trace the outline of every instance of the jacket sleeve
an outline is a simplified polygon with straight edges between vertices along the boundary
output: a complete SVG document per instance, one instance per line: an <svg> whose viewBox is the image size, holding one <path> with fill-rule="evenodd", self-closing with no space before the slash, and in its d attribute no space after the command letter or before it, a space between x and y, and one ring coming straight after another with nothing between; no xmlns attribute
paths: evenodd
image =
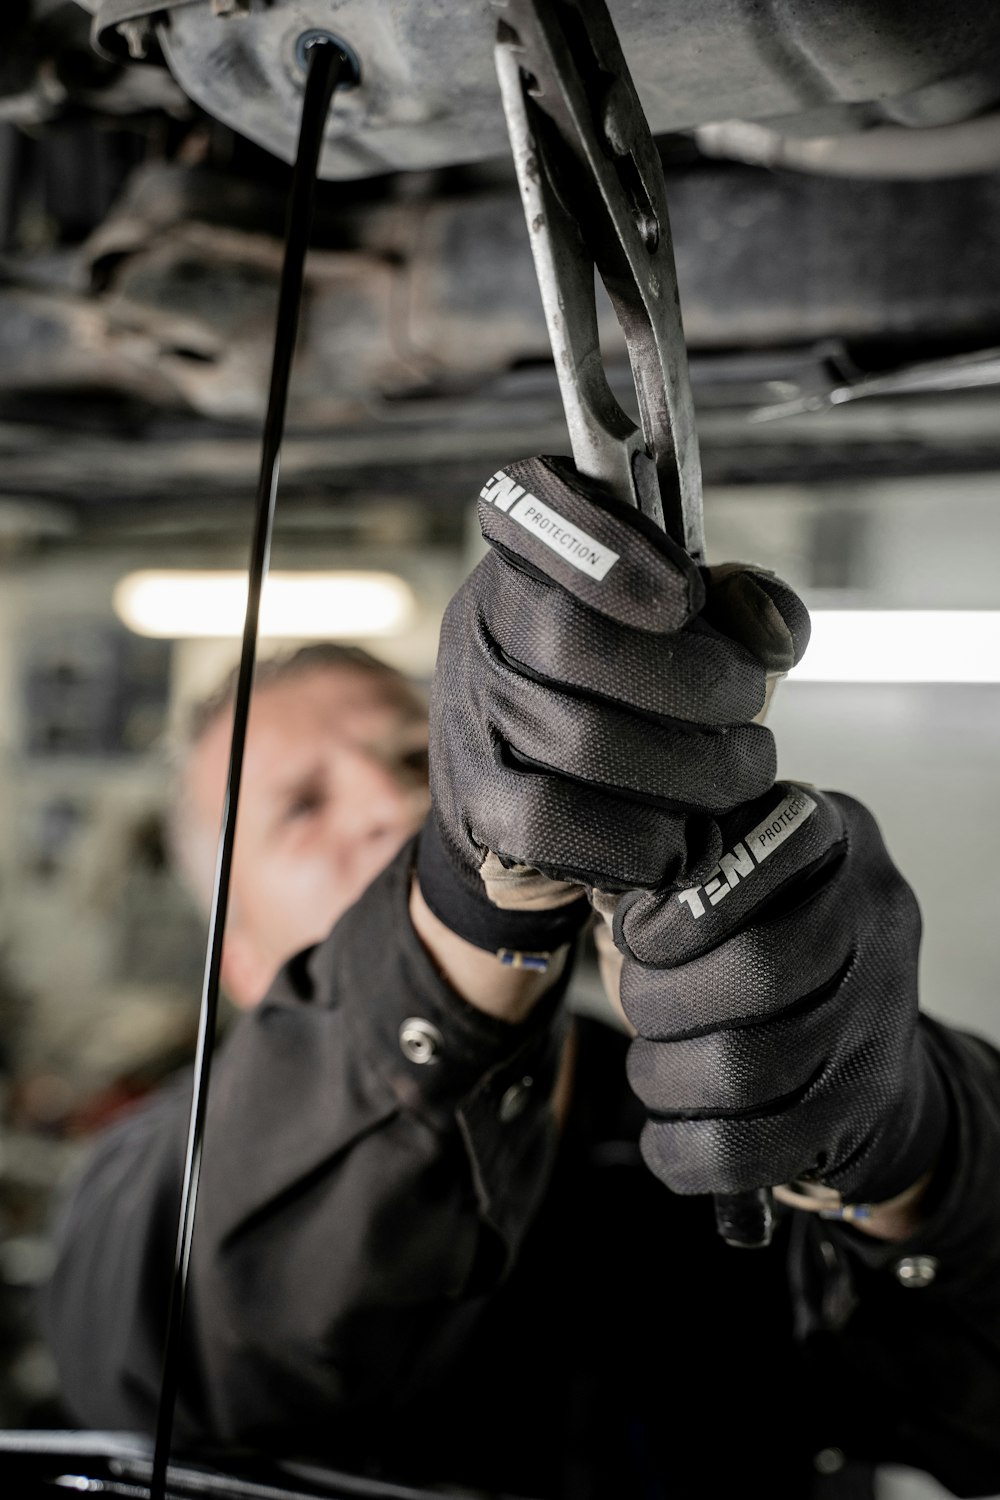
<svg viewBox="0 0 1000 1500"><path fill-rule="evenodd" d="M340 1420L420 1381L422 1352L454 1308L503 1277L543 1197L556 1150L550 1099L566 1030L561 1003L568 973L520 1026L495 1020L462 1001L439 976L410 926L407 908L413 845L407 847L319 947L289 963L259 1007L237 1022L215 1061L189 1290L187 1347L178 1422L180 1436L262 1445L271 1429L288 1439L337 1413ZM154 1420L185 1139L188 1089L175 1089L107 1136L67 1202L57 1234L58 1264L46 1298L49 1332L72 1413L91 1426L151 1430Z"/></svg>
<svg viewBox="0 0 1000 1500"><path fill-rule="evenodd" d="M825 1391L824 1443L858 1457L928 1470L958 1496L994 1495L1000 1487L1000 1054L986 1042L923 1017L924 1036L949 1098L950 1128L921 1227L905 1242L884 1242L807 1214L794 1214L790 1270L800 1333Z"/></svg>

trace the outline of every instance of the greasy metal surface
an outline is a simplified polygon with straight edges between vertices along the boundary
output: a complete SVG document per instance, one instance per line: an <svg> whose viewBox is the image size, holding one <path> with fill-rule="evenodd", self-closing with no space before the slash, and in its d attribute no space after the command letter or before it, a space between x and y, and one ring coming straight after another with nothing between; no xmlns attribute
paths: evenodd
<svg viewBox="0 0 1000 1500"><path fill-rule="evenodd" d="M163 419L131 420L117 430L83 433L64 408L54 408L49 426L0 422L0 456L5 493L0 502L0 534L6 545L116 545L141 543L176 566L238 566L248 487L254 484L260 441L248 432ZM383 548L403 536L408 562L436 541L459 544L470 497L481 485L482 471L503 466L512 451L566 452L566 433L553 376L529 370L518 381L504 380L478 398L444 397L395 414L374 412L348 429L288 437L283 454L283 535L289 546L335 537L371 551L373 567ZM705 484L816 485L899 476L1000 471L1000 398L995 390L948 397L913 396L856 402L784 421L748 426L745 408L707 409L698 416Z"/></svg>
<svg viewBox="0 0 1000 1500"><path fill-rule="evenodd" d="M92 48L90 16L72 0L21 0L13 6L6 0L0 6L0 118L30 129L70 114L77 125L83 116L91 113L108 119L162 109L175 115L190 111L189 101L164 67L114 67Z"/></svg>
<svg viewBox="0 0 1000 1500"><path fill-rule="evenodd" d="M700 466L662 167L603 0L553 7L522 0L499 4L497 69L528 230L575 462L580 472L603 483L617 499L638 507L698 559L704 554ZM628 416L608 386L601 349L595 293L595 268L606 288L623 331L639 409L639 426Z"/></svg>
<svg viewBox="0 0 1000 1500"><path fill-rule="evenodd" d="M946 8L934 0L857 0L831 7L828 0L652 0L611 0L610 9L651 127L657 134L728 119L763 121L794 135L827 136L887 122L919 126L946 124L981 113L1000 97L1000 9L990 0L965 0ZM204 0L175 10L160 30L164 53L184 90L204 109L290 161L303 79L294 57L297 38L306 28L325 27L351 44L361 58L365 84L345 105L343 121L329 131L321 168L324 176L354 177L395 169L429 167L502 155L507 147L491 57L494 25L488 0L255 0L249 16L221 19Z"/></svg>
<svg viewBox="0 0 1000 1500"><path fill-rule="evenodd" d="M695 351L769 349L821 340L900 342L907 360L926 358L940 340L1000 344L1000 175L964 183L856 183L705 166L670 178L675 254L688 343ZM241 422L259 421L263 413L268 332L275 305L280 249L267 199L239 181L205 169L145 167L84 249L72 283L35 262L8 257L9 282L0 289L0 392L37 401L89 385L161 408ZM327 218L327 241L343 240L344 248L313 251L293 394L298 429L358 431L387 398L447 392L471 399L511 368L550 358L548 341L517 191L492 188L464 197L393 197ZM612 361L625 356L621 331L607 304L598 319L601 347ZM733 390L702 367L696 382L701 403L731 404ZM797 370L790 365L773 399L797 396ZM782 379L781 357L772 362L771 379ZM56 465L58 452L45 452L39 462Z"/></svg>

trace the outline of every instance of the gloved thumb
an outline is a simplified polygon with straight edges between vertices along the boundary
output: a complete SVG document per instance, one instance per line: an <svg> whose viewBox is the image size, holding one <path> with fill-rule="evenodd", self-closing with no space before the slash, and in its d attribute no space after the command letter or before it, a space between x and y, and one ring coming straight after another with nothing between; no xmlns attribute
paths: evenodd
<svg viewBox="0 0 1000 1500"><path fill-rule="evenodd" d="M772 573L749 564L725 563L702 570L707 594L701 617L713 628L744 645L769 673L787 672L801 660L809 641L811 627L807 609L792 589Z"/></svg>

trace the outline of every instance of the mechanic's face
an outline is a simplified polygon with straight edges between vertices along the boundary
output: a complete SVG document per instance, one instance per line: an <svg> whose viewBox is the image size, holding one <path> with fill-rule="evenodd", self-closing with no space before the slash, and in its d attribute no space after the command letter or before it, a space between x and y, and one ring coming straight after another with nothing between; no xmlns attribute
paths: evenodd
<svg viewBox="0 0 1000 1500"><path fill-rule="evenodd" d="M234 1002L246 1008L257 1004L280 966L295 953L320 940L420 825L428 804L426 773L427 730L425 710L405 686L350 666L321 667L264 687L255 694L250 716L233 864L230 912L223 957L223 979ZM197 819L214 832L220 817L228 765L230 718L223 714L194 749L188 768L188 791Z"/></svg>

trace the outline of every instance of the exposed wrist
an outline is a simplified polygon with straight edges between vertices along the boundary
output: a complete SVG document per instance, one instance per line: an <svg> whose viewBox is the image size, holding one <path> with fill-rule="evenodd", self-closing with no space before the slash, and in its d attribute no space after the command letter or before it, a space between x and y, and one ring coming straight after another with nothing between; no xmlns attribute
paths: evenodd
<svg viewBox="0 0 1000 1500"><path fill-rule="evenodd" d="M773 1195L780 1202L797 1210L816 1213L822 1218L848 1224L872 1238L890 1241L903 1241L915 1233L923 1220L923 1207L934 1174L930 1169L910 1186L892 1198L878 1203L844 1203L839 1193L820 1184L801 1182L776 1186Z"/></svg>
<svg viewBox="0 0 1000 1500"><path fill-rule="evenodd" d="M917 1231L924 1217L923 1207L934 1172L928 1171L918 1181L891 1200L873 1205L870 1217L857 1222L855 1227L871 1237L888 1241L901 1241L907 1239Z"/></svg>

